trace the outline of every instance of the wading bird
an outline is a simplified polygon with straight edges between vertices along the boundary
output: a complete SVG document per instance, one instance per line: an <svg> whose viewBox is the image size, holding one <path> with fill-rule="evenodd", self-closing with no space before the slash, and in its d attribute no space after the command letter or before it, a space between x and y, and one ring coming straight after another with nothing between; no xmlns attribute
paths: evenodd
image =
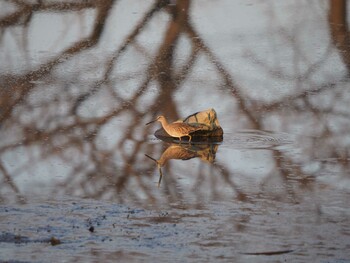
<svg viewBox="0 0 350 263"><path fill-rule="evenodd" d="M192 126L186 123L177 122L169 124L164 116L160 115L162 116L159 116L154 120L146 124L147 125L154 122L159 121L162 125L163 129L171 136L174 137L179 138L181 144L181 138L186 136L189 137L189 142L191 142L192 137L190 134L196 131L202 129L199 127Z"/></svg>

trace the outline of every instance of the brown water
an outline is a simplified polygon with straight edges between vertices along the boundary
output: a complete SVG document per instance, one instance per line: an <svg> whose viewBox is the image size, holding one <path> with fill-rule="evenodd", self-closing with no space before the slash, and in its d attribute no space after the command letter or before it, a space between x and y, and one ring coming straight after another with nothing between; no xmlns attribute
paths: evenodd
<svg viewBox="0 0 350 263"><path fill-rule="evenodd" d="M341 1L120 1L101 0L93 1L23 3L19 1L0 1L0 147L0 261L19 262L105 262L109 261L146 262L350 262L350 160L349 59L346 5ZM159 124L144 125L160 113L172 121L214 107L225 136L221 143L210 144L202 143L182 144L163 142L153 135ZM160 168L154 160L162 160Z"/></svg>

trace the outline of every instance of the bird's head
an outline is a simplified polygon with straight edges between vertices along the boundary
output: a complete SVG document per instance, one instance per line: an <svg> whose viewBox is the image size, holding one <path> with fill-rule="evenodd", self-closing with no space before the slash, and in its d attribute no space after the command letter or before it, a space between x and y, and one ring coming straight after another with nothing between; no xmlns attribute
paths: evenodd
<svg viewBox="0 0 350 263"><path fill-rule="evenodd" d="M147 123L146 125L150 124L157 121L161 122L165 120L165 117L161 115L159 116L155 119L154 120Z"/></svg>

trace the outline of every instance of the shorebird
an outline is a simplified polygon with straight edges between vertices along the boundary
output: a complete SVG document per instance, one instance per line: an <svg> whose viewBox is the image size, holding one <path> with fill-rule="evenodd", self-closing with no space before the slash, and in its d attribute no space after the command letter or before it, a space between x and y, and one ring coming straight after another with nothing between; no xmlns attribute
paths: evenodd
<svg viewBox="0 0 350 263"><path fill-rule="evenodd" d="M192 137L190 134L200 129L200 127L198 127L192 126L186 123L177 122L169 124L164 116L160 115L162 116L159 116L154 120L146 124L147 125L154 122L159 121L162 125L163 129L171 136L177 138L179 138L181 144L181 138L186 136L189 137L189 142L191 142Z"/></svg>

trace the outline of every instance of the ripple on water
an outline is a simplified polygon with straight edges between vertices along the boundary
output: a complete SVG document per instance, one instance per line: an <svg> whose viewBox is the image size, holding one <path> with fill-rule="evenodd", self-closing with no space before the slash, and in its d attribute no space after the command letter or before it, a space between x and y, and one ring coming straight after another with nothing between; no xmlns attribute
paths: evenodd
<svg viewBox="0 0 350 263"><path fill-rule="evenodd" d="M235 148L238 149L242 148L247 149L258 149L273 148L291 145L294 141L292 135L285 133L280 133L271 131L255 130L242 130L235 133L225 133L224 137L224 141L221 147Z"/></svg>

